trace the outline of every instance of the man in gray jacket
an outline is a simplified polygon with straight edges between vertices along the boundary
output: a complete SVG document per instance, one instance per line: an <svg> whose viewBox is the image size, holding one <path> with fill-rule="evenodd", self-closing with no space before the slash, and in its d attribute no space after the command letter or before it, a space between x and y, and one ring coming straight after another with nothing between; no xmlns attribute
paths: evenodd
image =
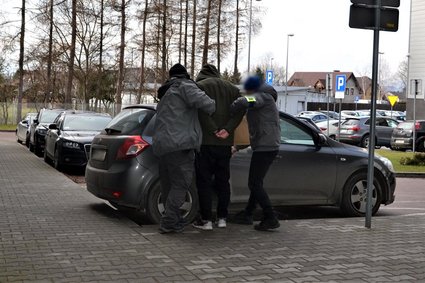
<svg viewBox="0 0 425 283"><path fill-rule="evenodd" d="M159 158L159 169L160 181L163 199L166 200L165 207L165 211L160 223L160 233L181 232L184 228L184 221L180 209L185 200L186 194L192 184L194 172L195 151L199 151L202 140L202 133L198 116L198 109L212 115L215 110L215 102L204 93L190 78L185 67L180 64L176 64L170 69L169 74L170 79L162 86L158 89L158 97L160 100L157 107L157 115L155 125L155 132L153 136L153 148L154 152Z"/></svg>
<svg viewBox="0 0 425 283"><path fill-rule="evenodd" d="M259 77L249 77L244 85L247 95L236 100L232 105L232 112L247 111L247 118L250 137L250 144L253 151L250 165L248 185L250 192L249 200L245 210L235 216L234 222L241 224L253 224L253 213L256 207L256 202L260 205L263 211L263 219L258 225L253 226L257 230L265 231L278 228L280 224L273 211L270 199L263 187L263 181L278 152L280 144L280 123L278 110L275 103L277 94L274 88L266 84L261 84Z"/></svg>

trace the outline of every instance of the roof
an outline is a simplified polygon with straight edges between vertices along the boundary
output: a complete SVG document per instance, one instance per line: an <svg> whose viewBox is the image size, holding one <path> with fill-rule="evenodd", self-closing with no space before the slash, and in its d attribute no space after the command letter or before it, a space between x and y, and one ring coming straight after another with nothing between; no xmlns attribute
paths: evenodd
<svg viewBox="0 0 425 283"><path fill-rule="evenodd" d="M356 77L354 76L353 72L295 72L291 77L288 82L288 86L309 87L314 87L319 81L321 82L325 82L327 73L331 73L332 75L332 81L335 82L336 80L336 75L346 75L347 80L349 80L352 76L356 82L357 83Z"/></svg>

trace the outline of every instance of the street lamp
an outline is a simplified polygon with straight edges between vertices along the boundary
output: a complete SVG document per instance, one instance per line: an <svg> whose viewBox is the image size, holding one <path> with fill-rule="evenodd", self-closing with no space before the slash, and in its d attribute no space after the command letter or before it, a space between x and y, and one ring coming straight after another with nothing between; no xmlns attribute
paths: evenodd
<svg viewBox="0 0 425 283"><path fill-rule="evenodd" d="M378 52L379 55L378 70L379 73L378 76L379 92L380 100L382 100L382 89L381 82L382 84L381 68L381 63L382 55L386 54L383 52Z"/></svg>
<svg viewBox="0 0 425 283"><path fill-rule="evenodd" d="M286 62L285 79L286 83L285 84L285 112L287 112L287 108L288 92L288 69L289 51L289 38L294 36L294 34L287 34L287 47Z"/></svg>
<svg viewBox="0 0 425 283"><path fill-rule="evenodd" d="M250 0L250 9L249 26L249 34L248 51L248 76L250 73L250 69L251 45L252 26L252 0ZM255 1L259 2L262 0L257 0Z"/></svg>

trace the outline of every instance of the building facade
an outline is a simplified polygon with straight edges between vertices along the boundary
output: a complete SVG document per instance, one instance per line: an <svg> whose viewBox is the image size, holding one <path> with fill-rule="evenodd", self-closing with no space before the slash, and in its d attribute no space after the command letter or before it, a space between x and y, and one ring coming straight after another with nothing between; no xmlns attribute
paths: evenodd
<svg viewBox="0 0 425 283"><path fill-rule="evenodd" d="M425 4L425 0L412 0L411 3L410 35L409 50L409 66L408 77L409 79L407 101L407 118L412 120L414 109L414 98L416 92L416 119L425 119L425 98L424 93L425 71Z"/></svg>

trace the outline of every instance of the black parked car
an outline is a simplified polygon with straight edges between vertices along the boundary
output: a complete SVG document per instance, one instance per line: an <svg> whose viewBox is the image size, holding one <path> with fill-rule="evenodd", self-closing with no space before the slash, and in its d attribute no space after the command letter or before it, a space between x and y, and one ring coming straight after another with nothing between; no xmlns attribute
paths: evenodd
<svg viewBox="0 0 425 283"><path fill-rule="evenodd" d="M366 191L368 155L363 149L339 143L327 137L305 122L285 113L280 113L281 141L279 153L266 178L264 184L274 205L328 205L339 206L347 215L356 216L364 215L366 206L364 195ZM159 182L158 161L152 150L152 138L156 116L155 107L135 105L123 109L93 141L90 158L86 168L87 190L100 198L107 200L117 207L125 206L143 211L154 222L158 222L164 209ZM375 177L372 201L373 205L373 214L377 212L381 204L391 204L394 200L396 181L391 161L378 155L375 159ZM249 196L249 190L247 186L249 167L252 151L249 147L233 155L231 163L231 203L246 203ZM197 189L192 185L181 208L185 217L189 222L198 212Z"/></svg>
<svg viewBox="0 0 425 283"><path fill-rule="evenodd" d="M44 154L44 159L46 162L53 161L54 167L60 170L63 165L82 166L86 166L91 143L95 135L96 135L113 119L107 114L102 114L90 112L65 111L60 114L49 127L46 137L46 144Z"/></svg>
<svg viewBox="0 0 425 283"><path fill-rule="evenodd" d="M400 123L397 128L393 130L391 140L391 145L393 149L400 150L413 150L413 130L415 127L416 142L415 149L420 152L425 152L425 120L417 120L415 125L413 121L408 121Z"/></svg>
<svg viewBox="0 0 425 283"><path fill-rule="evenodd" d="M48 126L53 122L58 115L64 111L63 109L46 109L44 108L39 111L30 128L29 137L29 147L30 151L34 152L36 155L41 156L44 149L45 143L45 136L48 130Z"/></svg>

